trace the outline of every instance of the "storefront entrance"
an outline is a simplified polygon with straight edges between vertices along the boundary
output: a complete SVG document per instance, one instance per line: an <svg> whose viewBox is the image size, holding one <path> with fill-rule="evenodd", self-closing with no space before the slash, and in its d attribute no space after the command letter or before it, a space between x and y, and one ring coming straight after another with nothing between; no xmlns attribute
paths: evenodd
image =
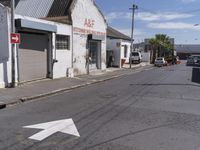
<svg viewBox="0 0 200 150"><path fill-rule="evenodd" d="M89 68L91 70L101 69L101 43L100 41L90 40L89 43L89 55L90 59Z"/></svg>
<svg viewBox="0 0 200 150"><path fill-rule="evenodd" d="M25 33L21 33L21 37L22 41L20 45L19 46L18 54L19 60L19 81L22 82L30 81L40 79L47 78L48 66L48 49L49 51L48 44L48 36L47 34L43 34L27 33L23 32Z"/></svg>

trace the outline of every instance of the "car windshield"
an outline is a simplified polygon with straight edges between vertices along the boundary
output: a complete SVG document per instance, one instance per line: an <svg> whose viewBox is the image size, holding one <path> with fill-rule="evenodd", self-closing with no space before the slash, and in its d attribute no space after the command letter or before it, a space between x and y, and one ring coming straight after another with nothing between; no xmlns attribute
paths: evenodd
<svg viewBox="0 0 200 150"><path fill-rule="evenodd" d="M132 51L132 56L139 56L139 53L133 52Z"/></svg>
<svg viewBox="0 0 200 150"><path fill-rule="evenodd" d="M163 60L163 58L157 58L157 60Z"/></svg>
<svg viewBox="0 0 200 150"><path fill-rule="evenodd" d="M200 59L200 56L192 56L192 58L196 60Z"/></svg>

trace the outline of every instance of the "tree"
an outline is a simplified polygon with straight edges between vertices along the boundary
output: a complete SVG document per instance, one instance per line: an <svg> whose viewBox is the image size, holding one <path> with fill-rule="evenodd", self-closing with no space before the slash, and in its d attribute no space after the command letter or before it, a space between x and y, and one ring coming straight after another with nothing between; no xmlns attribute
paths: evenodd
<svg viewBox="0 0 200 150"><path fill-rule="evenodd" d="M158 42L155 38L151 38L149 41L149 45L150 44L152 49L151 58L151 63L153 63L153 65L156 57L157 52Z"/></svg>
<svg viewBox="0 0 200 150"><path fill-rule="evenodd" d="M152 63L154 63L155 58L158 57L165 57L167 52L168 54L166 55L169 55L170 52L171 54L173 50L173 46L170 40L170 37L165 34L156 34L154 38L151 38L149 41L149 45L150 43L153 49L153 58Z"/></svg>

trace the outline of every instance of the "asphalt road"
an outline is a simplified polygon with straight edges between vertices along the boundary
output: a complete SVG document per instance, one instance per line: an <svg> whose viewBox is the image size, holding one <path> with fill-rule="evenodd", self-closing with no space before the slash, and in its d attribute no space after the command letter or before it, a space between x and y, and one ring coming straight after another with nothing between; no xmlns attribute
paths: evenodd
<svg viewBox="0 0 200 150"><path fill-rule="evenodd" d="M150 69L135 73L134 72L119 78L74 90L58 95L41 99L23 104L10 107L0 111L0 149L3 150L200 150L200 85L191 82L191 76L192 68L182 64L180 65ZM59 132L56 133L41 141L32 140L27 138L41 131L40 129L23 128L23 126L38 124L58 120L67 119L72 118L80 134L79 138L75 136Z"/></svg>

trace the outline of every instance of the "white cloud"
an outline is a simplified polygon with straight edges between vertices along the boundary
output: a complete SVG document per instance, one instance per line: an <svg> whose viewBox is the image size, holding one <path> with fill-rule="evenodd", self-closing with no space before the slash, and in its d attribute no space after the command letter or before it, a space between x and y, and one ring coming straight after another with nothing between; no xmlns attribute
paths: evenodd
<svg viewBox="0 0 200 150"><path fill-rule="evenodd" d="M162 23L149 23L147 26L147 27L155 29L185 29L196 30L200 30L200 26L194 26L194 24L179 22L166 22Z"/></svg>
<svg viewBox="0 0 200 150"><path fill-rule="evenodd" d="M177 19L181 19L193 17L193 15L184 13L170 12L161 12L155 13L141 12L140 14L139 12L137 16L136 14L136 19L146 21L168 21Z"/></svg>
<svg viewBox="0 0 200 150"><path fill-rule="evenodd" d="M187 3L196 2L198 0L181 0L182 2Z"/></svg>
<svg viewBox="0 0 200 150"><path fill-rule="evenodd" d="M106 15L106 19L109 20L123 19L131 19L131 13L127 12L112 12Z"/></svg>
<svg viewBox="0 0 200 150"><path fill-rule="evenodd" d="M126 35L131 37L131 28L123 29L125 28L122 29L118 28L117 30ZM134 29L134 36L141 36L145 35L145 32L139 29Z"/></svg>
<svg viewBox="0 0 200 150"><path fill-rule="evenodd" d="M177 19L181 19L193 17L194 15L189 14L185 13L171 12L159 12L155 13L145 12L139 12L138 14L137 12L135 16L136 20L149 21L168 21ZM112 21L112 20L123 19L131 19L132 15L130 12L112 12L106 15L107 20Z"/></svg>

